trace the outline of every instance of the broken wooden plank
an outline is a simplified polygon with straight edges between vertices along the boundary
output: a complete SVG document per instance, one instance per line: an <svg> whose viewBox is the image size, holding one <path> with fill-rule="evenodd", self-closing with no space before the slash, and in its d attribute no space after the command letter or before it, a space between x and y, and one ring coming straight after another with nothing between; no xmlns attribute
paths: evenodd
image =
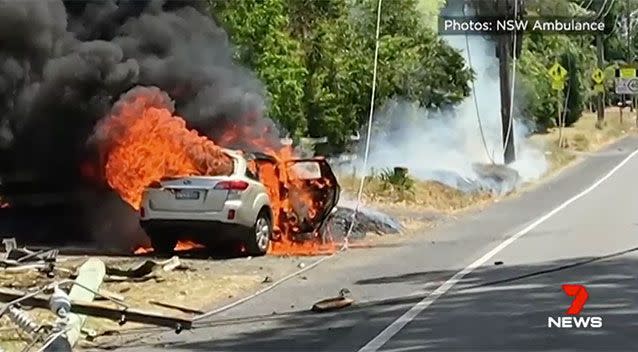
<svg viewBox="0 0 638 352"><path fill-rule="evenodd" d="M124 316L124 322L128 321L154 325L167 327L179 330L192 328L192 318L183 316L167 316L163 314L154 312L150 312L132 308L107 306L105 303L91 302L72 301L71 311L74 313L106 318L122 322ZM42 294L24 300L21 303L27 306L49 309L49 295ZM0 301L7 302L23 297L26 293L21 291L0 287Z"/></svg>

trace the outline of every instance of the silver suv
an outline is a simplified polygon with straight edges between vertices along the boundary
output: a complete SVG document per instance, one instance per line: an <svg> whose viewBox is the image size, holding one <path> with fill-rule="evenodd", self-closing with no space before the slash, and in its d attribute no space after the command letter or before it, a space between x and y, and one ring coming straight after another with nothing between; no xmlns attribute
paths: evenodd
<svg viewBox="0 0 638 352"><path fill-rule="evenodd" d="M198 239L205 238L204 244L211 244L209 240L237 239L244 243L247 253L251 255L262 255L266 253L272 234L272 214L269 197L266 188L248 168L246 160L239 153L229 150L224 151L232 158L234 165L234 172L228 176L193 176L175 179L168 179L152 184L144 191L140 214L140 224L151 239L153 248L160 252L171 252L180 238L197 236Z"/></svg>
<svg viewBox="0 0 638 352"><path fill-rule="evenodd" d="M144 192L140 212L140 224L150 238L154 249L159 252L171 253L179 239L192 239L205 245L213 247L217 244L239 241L243 243L247 255L257 256L267 253L271 241L281 240L281 232L303 240L303 235L315 232L327 218L338 201L339 189L336 178L324 158L299 159L287 161L284 166L295 170L296 175L303 178L304 188L308 190L317 209L310 211L304 206L295 206L291 212L280 211L272 212L271 201L267 189L261 182L258 174L254 174L248 166L247 157L257 165L257 171L265 164L270 164L278 175L280 166L273 157L260 153L244 154L230 150L223 150L234 161L234 170L230 176L195 176L173 179L166 179L148 186ZM294 205L296 196L282 184L276 193L280 198L277 203L288 200ZM274 212L279 217L274 219Z"/></svg>

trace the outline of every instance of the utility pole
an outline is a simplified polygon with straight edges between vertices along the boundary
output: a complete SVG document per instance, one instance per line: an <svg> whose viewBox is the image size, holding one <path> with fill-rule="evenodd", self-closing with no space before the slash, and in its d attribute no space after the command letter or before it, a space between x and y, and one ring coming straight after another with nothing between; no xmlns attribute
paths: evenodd
<svg viewBox="0 0 638 352"><path fill-rule="evenodd" d="M604 100L604 91L599 91L597 97L597 104L596 108L597 112L597 121L596 126L598 129L602 129L604 125L604 111L605 107ZM596 37L597 55L597 64L599 69L603 70L604 62L604 49L602 35L597 33Z"/></svg>
<svg viewBox="0 0 638 352"><path fill-rule="evenodd" d="M629 7L629 3L625 3L626 9L627 23L626 21L627 29L627 65L631 66L631 67L635 68L633 63L634 59L633 54L633 50L631 34L632 28L632 16L635 14L631 12ZM631 99L631 110L635 111L636 115L636 124L638 127L638 110L636 106L636 96L632 94Z"/></svg>
<svg viewBox="0 0 638 352"><path fill-rule="evenodd" d="M499 61L500 91L501 103L501 111L502 133L504 153L504 163L509 164L515 161L515 154L513 124L511 113L512 101L511 90L510 61L513 50L518 50L513 46L514 36L510 33L498 34L497 47L497 54ZM496 0L495 4L497 12L500 16L511 18L515 14L517 18L519 14L514 12L514 2L520 0L514 0L500 1ZM517 6L519 12L521 6ZM516 41L521 40L520 36Z"/></svg>

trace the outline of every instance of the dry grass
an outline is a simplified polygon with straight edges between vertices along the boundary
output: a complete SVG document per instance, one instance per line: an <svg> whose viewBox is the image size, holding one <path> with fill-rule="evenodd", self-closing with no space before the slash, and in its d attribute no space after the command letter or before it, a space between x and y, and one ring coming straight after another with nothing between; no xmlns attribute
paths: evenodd
<svg viewBox="0 0 638 352"><path fill-rule="evenodd" d="M559 149L558 142L559 132L558 128L551 129L548 133L531 136L531 140L546 150L546 154L550 163L549 175L569 164L577 158L579 152L592 152L600 149L605 146L630 133L635 133L636 129L635 113L623 112L623 120L621 124L619 113L617 108L611 108L606 110L605 117L605 126L601 129L596 128L596 113L586 113L572 126L568 127L563 130L563 135L566 142L566 146Z"/></svg>
<svg viewBox="0 0 638 352"><path fill-rule="evenodd" d="M363 198L368 205L377 205L387 207L406 207L449 212L453 212L480 203L485 202L493 197L489 194L480 192L466 193L446 185L437 181L422 181L416 180L413 188L411 192L397 192L387 188L378 178L367 178L364 187ZM360 179L352 176L340 176L340 183L345 191L354 194L358 190Z"/></svg>

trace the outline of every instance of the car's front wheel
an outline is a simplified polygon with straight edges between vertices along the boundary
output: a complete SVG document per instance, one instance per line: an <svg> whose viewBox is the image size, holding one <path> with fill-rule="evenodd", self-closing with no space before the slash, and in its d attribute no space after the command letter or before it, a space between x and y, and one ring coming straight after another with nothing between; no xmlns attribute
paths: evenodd
<svg viewBox="0 0 638 352"><path fill-rule="evenodd" d="M247 254L253 256L259 256L264 255L267 253L272 235L272 226L270 218L266 211L261 211L258 216L253 227L247 232L244 242Z"/></svg>

